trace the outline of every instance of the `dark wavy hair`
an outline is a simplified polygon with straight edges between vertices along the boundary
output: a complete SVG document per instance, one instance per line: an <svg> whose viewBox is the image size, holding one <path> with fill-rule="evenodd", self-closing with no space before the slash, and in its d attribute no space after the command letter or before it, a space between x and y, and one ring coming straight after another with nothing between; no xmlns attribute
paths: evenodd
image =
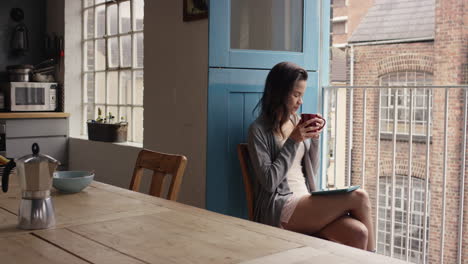
<svg viewBox="0 0 468 264"><path fill-rule="evenodd" d="M263 95L259 102L255 108L256 110L260 105L260 114L268 128L274 132L282 134L281 126L288 121L290 115L287 108L288 97L293 90L296 82L302 80L307 81L308 75L306 70L295 64L290 62L281 62L273 67L267 76Z"/></svg>

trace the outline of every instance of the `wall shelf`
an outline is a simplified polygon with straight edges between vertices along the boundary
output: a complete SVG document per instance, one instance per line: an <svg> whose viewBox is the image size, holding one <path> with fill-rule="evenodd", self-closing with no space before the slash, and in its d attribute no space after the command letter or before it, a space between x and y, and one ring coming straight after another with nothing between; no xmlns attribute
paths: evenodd
<svg viewBox="0 0 468 264"><path fill-rule="evenodd" d="M20 119L41 118L66 118L70 116L70 114L69 113L59 112L21 112L9 113L3 112L5 113L0 113L0 119Z"/></svg>

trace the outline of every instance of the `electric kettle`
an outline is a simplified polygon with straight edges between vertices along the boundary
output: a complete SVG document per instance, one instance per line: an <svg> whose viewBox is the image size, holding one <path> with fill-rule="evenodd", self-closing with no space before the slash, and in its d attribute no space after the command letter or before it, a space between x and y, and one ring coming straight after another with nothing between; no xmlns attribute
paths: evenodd
<svg viewBox="0 0 468 264"><path fill-rule="evenodd" d="M9 183L9 175L12 169L16 167L21 190L21 198L18 216L18 228L23 229L42 229L51 227L55 225L55 218L54 209L50 195L50 191L52 184L52 178L53 174L60 162L50 156L39 154L39 145L35 142L32 146L32 154L27 155L6 164L2 179L2 188L3 192L7 192Z"/></svg>

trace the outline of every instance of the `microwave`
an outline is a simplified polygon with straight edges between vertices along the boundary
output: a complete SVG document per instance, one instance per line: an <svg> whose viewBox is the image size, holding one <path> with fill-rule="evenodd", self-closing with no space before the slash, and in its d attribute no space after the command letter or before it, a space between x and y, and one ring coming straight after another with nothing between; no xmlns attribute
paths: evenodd
<svg viewBox="0 0 468 264"><path fill-rule="evenodd" d="M4 94L5 110L14 112L19 111L55 111L57 106L57 83L33 82L11 82L2 84L2 90Z"/></svg>

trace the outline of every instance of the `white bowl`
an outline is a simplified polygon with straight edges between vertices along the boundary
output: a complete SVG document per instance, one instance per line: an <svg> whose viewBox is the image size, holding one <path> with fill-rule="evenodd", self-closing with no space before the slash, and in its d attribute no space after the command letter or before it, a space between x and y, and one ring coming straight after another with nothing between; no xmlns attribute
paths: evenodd
<svg viewBox="0 0 468 264"><path fill-rule="evenodd" d="M84 171L56 171L53 175L53 187L61 192L68 193L74 193L79 192L89 185L93 181L94 177L94 172Z"/></svg>

